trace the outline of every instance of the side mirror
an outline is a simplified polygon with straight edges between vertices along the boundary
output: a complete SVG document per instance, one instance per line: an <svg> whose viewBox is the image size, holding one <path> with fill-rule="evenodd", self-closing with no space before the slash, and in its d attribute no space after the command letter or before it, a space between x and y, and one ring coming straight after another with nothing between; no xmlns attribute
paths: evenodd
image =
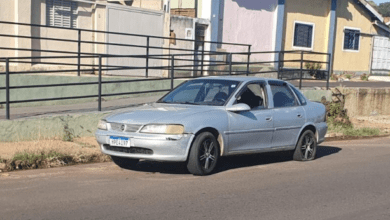
<svg viewBox="0 0 390 220"><path fill-rule="evenodd" d="M232 105L231 107L227 107L226 109L227 111L236 112L250 111L251 110L250 106L247 106L249 105L243 103L239 103L239 104Z"/></svg>

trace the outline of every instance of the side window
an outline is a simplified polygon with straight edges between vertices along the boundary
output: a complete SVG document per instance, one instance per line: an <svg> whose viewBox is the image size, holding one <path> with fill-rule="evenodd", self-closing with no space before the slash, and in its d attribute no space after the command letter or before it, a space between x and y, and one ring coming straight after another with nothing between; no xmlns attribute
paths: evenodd
<svg viewBox="0 0 390 220"><path fill-rule="evenodd" d="M262 83L253 83L252 84L248 84L242 91L240 95L237 98L236 104L242 103L246 104L251 107L252 110L261 109L266 108L266 100L265 89Z"/></svg>
<svg viewBox="0 0 390 220"><path fill-rule="evenodd" d="M293 86L290 86L290 89L291 87L299 99L302 105L306 105L307 101L306 103L306 99L303 94L299 91Z"/></svg>
<svg viewBox="0 0 390 220"><path fill-rule="evenodd" d="M274 106L275 108L284 107L290 107L298 105L298 104L292 92L288 87L288 86L284 84L285 85L271 85L271 89L273 97Z"/></svg>

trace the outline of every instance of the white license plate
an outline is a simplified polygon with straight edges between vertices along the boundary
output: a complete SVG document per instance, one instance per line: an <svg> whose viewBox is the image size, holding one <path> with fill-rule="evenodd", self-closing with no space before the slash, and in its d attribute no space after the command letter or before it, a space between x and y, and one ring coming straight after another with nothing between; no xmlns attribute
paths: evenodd
<svg viewBox="0 0 390 220"><path fill-rule="evenodd" d="M126 147L130 147L130 139L125 137L118 137L110 136L110 144L111 146Z"/></svg>

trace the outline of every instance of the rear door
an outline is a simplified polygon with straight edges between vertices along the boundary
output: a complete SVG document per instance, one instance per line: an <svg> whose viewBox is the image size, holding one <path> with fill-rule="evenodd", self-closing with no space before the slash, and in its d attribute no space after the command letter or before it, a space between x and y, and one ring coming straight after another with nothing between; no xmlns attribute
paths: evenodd
<svg viewBox="0 0 390 220"><path fill-rule="evenodd" d="M288 85L284 82L280 81L269 81L270 88L272 93L273 105L273 114L275 131L273 132L272 147L290 147L296 145L295 141L298 136L301 129L305 123L305 112L303 108L299 103L295 96Z"/></svg>

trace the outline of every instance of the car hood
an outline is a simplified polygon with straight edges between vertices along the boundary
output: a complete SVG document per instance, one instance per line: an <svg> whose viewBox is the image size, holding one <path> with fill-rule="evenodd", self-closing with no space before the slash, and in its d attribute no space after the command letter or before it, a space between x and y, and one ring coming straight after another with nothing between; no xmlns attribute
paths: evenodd
<svg viewBox="0 0 390 220"><path fill-rule="evenodd" d="M173 104L153 103L151 104L146 104L142 106L136 107L117 113L107 116L106 119L109 122L123 123L128 124L132 124L167 123L180 123L181 119L185 118L198 113L205 113L218 107L212 106L197 106L193 105Z"/></svg>

